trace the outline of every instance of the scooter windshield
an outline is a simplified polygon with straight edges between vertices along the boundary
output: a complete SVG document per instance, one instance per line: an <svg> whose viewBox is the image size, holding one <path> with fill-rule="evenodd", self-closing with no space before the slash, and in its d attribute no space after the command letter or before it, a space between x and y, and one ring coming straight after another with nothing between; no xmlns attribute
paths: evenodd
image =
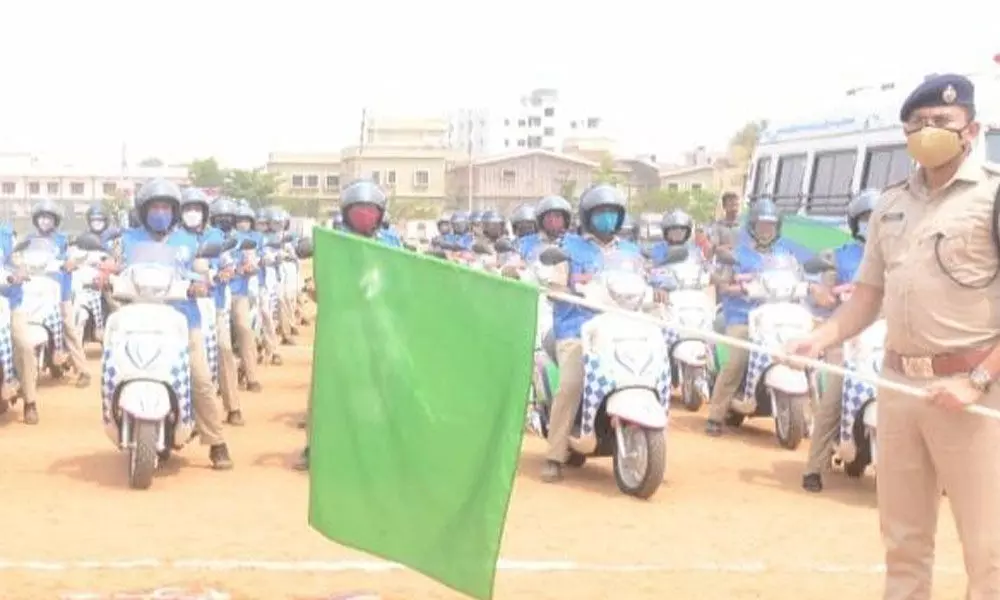
<svg viewBox="0 0 1000 600"><path fill-rule="evenodd" d="M791 299L796 295L799 285L803 280L803 275L800 267L794 256L790 255L780 254L765 257L759 277L759 281L769 296L774 299Z"/></svg>
<svg viewBox="0 0 1000 600"><path fill-rule="evenodd" d="M43 271L55 260L59 253L58 248L54 241L50 239L42 237L35 237L30 239L25 247L21 252L21 260L24 267L30 272L39 272Z"/></svg>
<svg viewBox="0 0 1000 600"><path fill-rule="evenodd" d="M639 255L634 255L617 251L604 256L601 276L612 299L622 307L634 310L641 306L646 294L647 288L643 258Z"/></svg>
<svg viewBox="0 0 1000 600"><path fill-rule="evenodd" d="M131 255L131 263L128 269L132 282L140 296L156 296L166 294L174 280L181 277L184 267L180 253L183 249L162 243L150 242L142 242L135 246Z"/></svg>
<svg viewBox="0 0 1000 600"><path fill-rule="evenodd" d="M670 265L665 268L666 272L670 274L677 283L678 289L697 290L708 286L709 280L708 273L701 262L695 261L686 261L684 262Z"/></svg>

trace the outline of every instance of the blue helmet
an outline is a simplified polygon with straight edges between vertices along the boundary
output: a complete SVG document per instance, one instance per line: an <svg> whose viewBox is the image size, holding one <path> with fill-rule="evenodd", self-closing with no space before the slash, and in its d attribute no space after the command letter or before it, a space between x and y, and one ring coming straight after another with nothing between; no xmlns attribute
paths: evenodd
<svg viewBox="0 0 1000 600"><path fill-rule="evenodd" d="M454 233L463 234L468 231L470 224L470 218L469 213L462 211L457 211L451 215L451 222Z"/></svg>

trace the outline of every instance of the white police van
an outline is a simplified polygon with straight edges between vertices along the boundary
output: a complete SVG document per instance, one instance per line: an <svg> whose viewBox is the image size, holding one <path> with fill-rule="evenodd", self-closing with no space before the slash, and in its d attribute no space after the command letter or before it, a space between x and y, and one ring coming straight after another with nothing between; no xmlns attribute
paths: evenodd
<svg viewBox="0 0 1000 600"><path fill-rule="evenodd" d="M863 189L881 189L905 179L914 167L905 147L905 138L898 116L899 107L916 82L909 85L887 85L875 92L851 98L850 105L832 117L794 122L770 124L759 136L758 143L750 168L746 193L751 202L762 196L770 196L783 212L839 224L845 220L847 206L853 196ZM988 74L970 77L976 86L977 119L982 125L982 131L974 152L992 162L1000 164L1000 68Z"/></svg>

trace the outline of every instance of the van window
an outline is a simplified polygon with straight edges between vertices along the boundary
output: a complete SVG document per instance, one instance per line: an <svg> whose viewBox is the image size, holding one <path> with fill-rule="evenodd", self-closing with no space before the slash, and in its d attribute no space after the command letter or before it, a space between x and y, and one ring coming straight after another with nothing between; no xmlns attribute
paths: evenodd
<svg viewBox="0 0 1000 600"><path fill-rule="evenodd" d="M991 162L1000 164L1000 129L989 130L985 135L986 151L986 160Z"/></svg>
<svg viewBox="0 0 1000 600"><path fill-rule="evenodd" d="M774 202L783 214L788 214L798 212L800 206L807 159L806 154L780 157L777 164L777 171L775 179Z"/></svg>
<svg viewBox="0 0 1000 600"><path fill-rule="evenodd" d="M809 197L806 202L806 213L815 216L843 216L846 212L846 207L850 202L852 185L857 156L856 150L819 153L815 156Z"/></svg>
<svg viewBox="0 0 1000 600"><path fill-rule="evenodd" d="M875 148L868 151L864 172L862 189L883 189L889 186L900 182L910 175L914 167L913 162L906 150L904 145L887 147Z"/></svg>
<svg viewBox="0 0 1000 600"><path fill-rule="evenodd" d="M771 174L771 157L763 157L758 159L756 166L754 177L754 183L751 195L751 202L755 200L760 196L765 194L769 186Z"/></svg>

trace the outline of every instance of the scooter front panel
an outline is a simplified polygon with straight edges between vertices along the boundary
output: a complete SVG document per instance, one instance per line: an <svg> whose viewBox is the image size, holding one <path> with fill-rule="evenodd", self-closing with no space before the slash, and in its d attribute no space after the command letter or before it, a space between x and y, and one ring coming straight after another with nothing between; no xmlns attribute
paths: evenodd
<svg viewBox="0 0 1000 600"><path fill-rule="evenodd" d="M77 292L75 302L86 309L93 318L96 329L103 329L104 325L102 297L100 293L94 290L85 289Z"/></svg>
<svg viewBox="0 0 1000 600"><path fill-rule="evenodd" d="M875 398L876 394L875 386L867 382L849 376L843 378L842 395L842 407L840 425L840 439L842 443L852 440L854 422L862 405L869 399ZM856 370L857 366L853 361L845 361L844 368L850 371Z"/></svg>
<svg viewBox="0 0 1000 600"><path fill-rule="evenodd" d="M589 435L594 433L594 424L598 410L606 397L612 392L619 388L609 368L602 367L602 358L597 353L586 353L583 358L584 367L583 390L580 409L581 413L581 435ZM664 367L658 370L656 388L661 404L667 407L670 391L670 369Z"/></svg>
<svg viewBox="0 0 1000 600"><path fill-rule="evenodd" d="M750 406L756 405L756 398L755 394L759 381L767 370L773 363L773 359L770 353L754 350L749 353L749 357L744 388L744 401ZM756 345L766 346L766 342L761 337L751 338L750 342Z"/></svg>
<svg viewBox="0 0 1000 600"><path fill-rule="evenodd" d="M51 310L47 310L42 314L33 317L31 321L38 319L38 323L46 328L51 335L55 351L60 352L65 352L65 342L63 328L63 321L57 306L53 306Z"/></svg>
<svg viewBox="0 0 1000 600"><path fill-rule="evenodd" d="M191 380L190 357L189 352L186 346L181 346L176 351L169 368L170 386L177 397L182 426L194 426L194 413L191 392ZM116 366L114 353L111 345L106 345L102 354L102 414L103 420L106 426L112 421L111 408L115 390L126 381L122 374L122 370Z"/></svg>

